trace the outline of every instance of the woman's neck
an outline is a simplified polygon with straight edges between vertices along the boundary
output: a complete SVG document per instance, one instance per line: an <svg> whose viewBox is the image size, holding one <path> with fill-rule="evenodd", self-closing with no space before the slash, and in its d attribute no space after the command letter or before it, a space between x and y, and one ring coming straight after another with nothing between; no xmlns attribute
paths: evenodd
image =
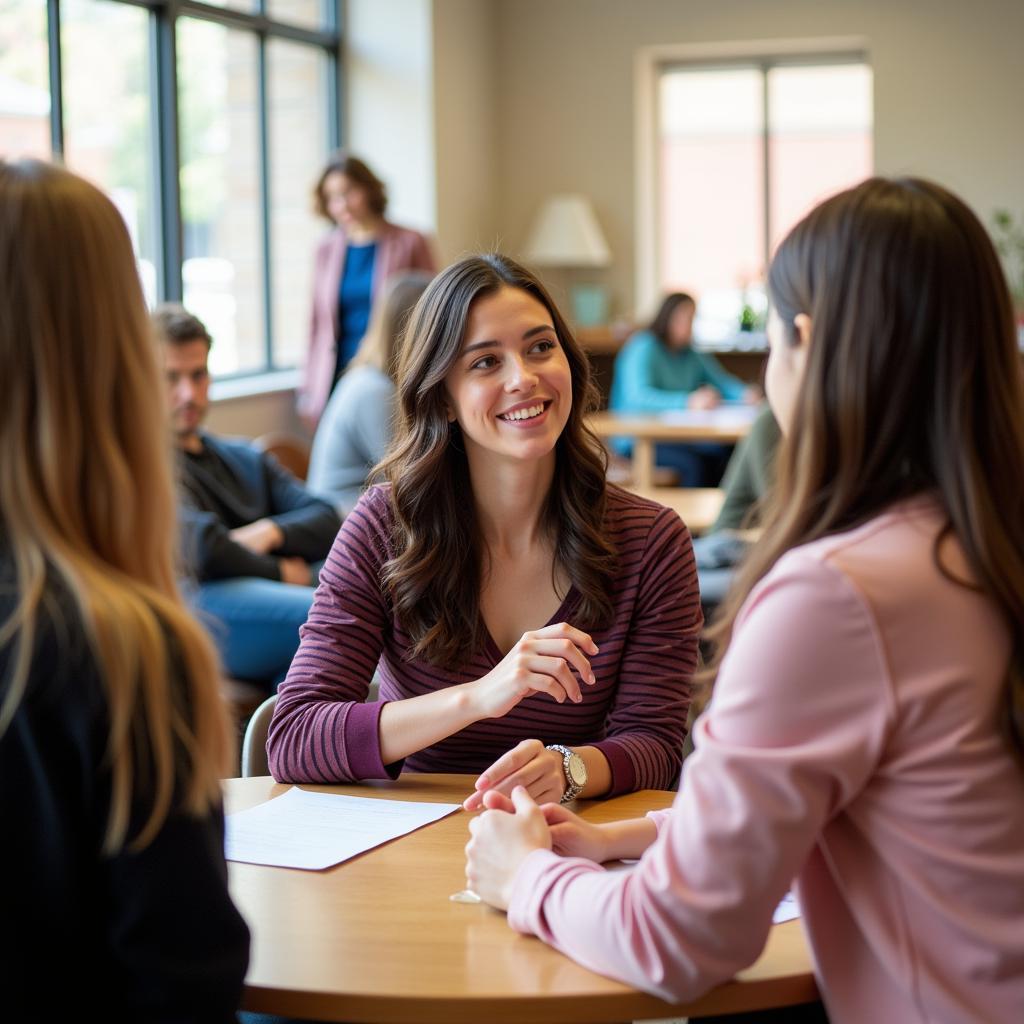
<svg viewBox="0 0 1024 1024"><path fill-rule="evenodd" d="M478 521L484 543L491 553L517 555L547 540L544 512L553 481L556 459L553 451L550 456L538 462L521 463L484 456L477 460L470 458L470 476Z"/></svg>
<svg viewBox="0 0 1024 1024"><path fill-rule="evenodd" d="M353 222L346 230L349 243L358 245L367 244L375 240L379 235L384 223L382 219L377 218L371 221L359 222Z"/></svg>

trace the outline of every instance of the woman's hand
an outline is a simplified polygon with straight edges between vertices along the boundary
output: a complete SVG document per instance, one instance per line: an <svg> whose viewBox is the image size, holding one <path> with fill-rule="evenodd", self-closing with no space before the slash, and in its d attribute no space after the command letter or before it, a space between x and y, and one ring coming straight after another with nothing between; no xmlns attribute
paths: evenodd
<svg viewBox="0 0 1024 1024"><path fill-rule="evenodd" d="M466 846L466 875L468 886L489 904L506 911L510 902L512 885L517 869L534 849L551 849L550 832L543 813L523 787L513 789L510 805L505 797L501 797L503 809L491 809L470 821L469 826L471 837Z"/></svg>
<svg viewBox="0 0 1024 1024"><path fill-rule="evenodd" d="M589 635L565 623L559 623L525 633L499 664L485 676L471 684L472 701L477 719L502 717L528 695L535 692L547 693L559 703L569 700L578 703L582 698L578 679L591 686L595 679L585 653L593 656L599 650Z"/></svg>
<svg viewBox="0 0 1024 1024"><path fill-rule="evenodd" d="M566 785L563 755L556 751L548 750L537 738L522 741L500 758L480 775L475 784L476 791L465 800L463 805L466 810L472 811L480 809L484 804L484 793L494 792L509 796L517 786L522 786L537 803L553 802L558 803L565 791Z"/></svg>
<svg viewBox="0 0 1024 1024"><path fill-rule="evenodd" d="M721 395L715 388L709 385L703 385L690 393L687 400L687 408L694 410L708 410L716 408L721 402Z"/></svg>
<svg viewBox="0 0 1024 1024"><path fill-rule="evenodd" d="M560 855L585 858L596 863L602 863L611 859L606 829L586 821L578 815L557 803L547 803L540 808L549 827L552 849Z"/></svg>

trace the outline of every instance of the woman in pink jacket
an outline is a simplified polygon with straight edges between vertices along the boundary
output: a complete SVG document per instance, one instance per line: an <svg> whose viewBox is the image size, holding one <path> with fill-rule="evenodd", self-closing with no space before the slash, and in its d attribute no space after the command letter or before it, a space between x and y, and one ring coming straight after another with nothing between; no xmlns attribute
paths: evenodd
<svg viewBox="0 0 1024 1024"><path fill-rule="evenodd" d="M691 1000L753 961L764 946L775 904L794 880L823 1001L833 1024L873 1021L1018 1024L1024 1012L1024 390L1009 295L997 256L981 224L960 199L925 181L872 179L819 205L781 244L768 277L774 309L766 390L783 433L774 510L711 637L718 642L715 693L694 731L695 745L672 810L634 821L595 827L555 804L537 807L523 791L486 797L490 811L472 821L466 877L487 902L508 910L510 925L545 940L591 968L672 1000ZM641 855L634 871L606 873L600 862Z"/></svg>
<svg viewBox="0 0 1024 1024"><path fill-rule="evenodd" d="M421 233L389 223L384 217L387 201L385 186L361 159L341 153L335 154L321 174L313 193L317 212L336 226L318 246L315 261L310 337L303 384L299 397L299 411L311 428L315 428L334 385L358 347L367 327L372 300L390 276L402 270L423 270L433 274L436 269L428 243Z"/></svg>

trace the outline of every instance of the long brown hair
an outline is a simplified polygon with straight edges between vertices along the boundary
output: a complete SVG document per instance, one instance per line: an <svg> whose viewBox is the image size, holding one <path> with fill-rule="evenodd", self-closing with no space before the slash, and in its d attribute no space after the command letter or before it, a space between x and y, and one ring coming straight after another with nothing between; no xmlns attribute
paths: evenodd
<svg viewBox="0 0 1024 1024"><path fill-rule="evenodd" d="M962 544L976 583L1002 609L1014 643L1007 688L1006 723L1018 751L1024 750L1024 388L1010 296L994 247L978 219L961 200L936 184L916 179L875 179L823 202L798 224L781 244L769 272L769 291L792 344L796 342L794 319L801 312L811 317L811 336L805 371L792 421L778 454L776 483L761 541L755 546L709 635L716 648L710 671L718 669L740 607L750 591L788 549L864 522L900 499L923 492L934 494L948 517L947 530L936 540L935 559L948 577L939 555L941 541L951 531Z"/></svg>
<svg viewBox="0 0 1024 1024"><path fill-rule="evenodd" d="M98 190L73 174L38 161L0 162L0 451L0 522L15 563L18 604L0 628L0 645L11 645L12 655L0 707L0 739L11 723L29 686L32 654L46 610L48 580L58 579L76 604L105 686L109 715L107 758L112 777L112 798L104 845L107 852L119 850L128 839L131 806L149 808L148 817L131 844L138 849L152 840L177 798L183 809L199 814L219 800L219 778L228 766L229 738L213 648L178 596L172 548L176 532L168 436L156 352L127 230L114 205ZM139 768L149 768L141 784Z"/></svg>
<svg viewBox="0 0 1024 1024"><path fill-rule="evenodd" d="M401 349L398 371L399 427L394 449L380 468L391 485L397 555L385 566L384 577L399 619L414 642L410 654L444 667L455 667L481 648L485 634L479 607L484 552L474 509L468 466L458 425L448 423L444 380L459 356L472 304L478 299L510 286L528 293L547 309L570 367L573 401L568 421L557 443L555 476L545 510L545 523L555 541L555 570L561 568L582 597L576 619L581 628L593 628L611 616L610 585L617 559L604 529L606 454L584 417L598 402L587 359L545 288L531 272L503 255L491 254L461 259L435 278L413 312Z"/></svg>

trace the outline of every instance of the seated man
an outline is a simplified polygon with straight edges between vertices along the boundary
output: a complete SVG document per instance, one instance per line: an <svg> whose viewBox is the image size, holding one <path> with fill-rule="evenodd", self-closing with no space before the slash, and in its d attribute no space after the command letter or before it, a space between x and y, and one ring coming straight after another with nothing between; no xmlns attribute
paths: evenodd
<svg viewBox="0 0 1024 1024"><path fill-rule="evenodd" d="M718 516L710 531L693 541L693 548L698 570L701 600L707 618L724 598L731 584L739 563L745 556L750 542L740 531L757 526L758 505L768 492L774 480L774 460L781 436L778 426L770 407L766 404L754 422L748 435L736 448L729 462L722 481L725 499Z"/></svg>
<svg viewBox="0 0 1024 1024"><path fill-rule="evenodd" d="M195 584L192 602L207 618L229 675L274 686L282 679L298 646L298 628L306 619L314 591L316 567L328 554L340 524L332 505L312 495L272 457L244 441L216 438L200 430L208 408L209 373L207 363L212 340L201 321L179 306L167 304L157 309L152 319L163 346L171 419L179 456L184 559Z"/></svg>

